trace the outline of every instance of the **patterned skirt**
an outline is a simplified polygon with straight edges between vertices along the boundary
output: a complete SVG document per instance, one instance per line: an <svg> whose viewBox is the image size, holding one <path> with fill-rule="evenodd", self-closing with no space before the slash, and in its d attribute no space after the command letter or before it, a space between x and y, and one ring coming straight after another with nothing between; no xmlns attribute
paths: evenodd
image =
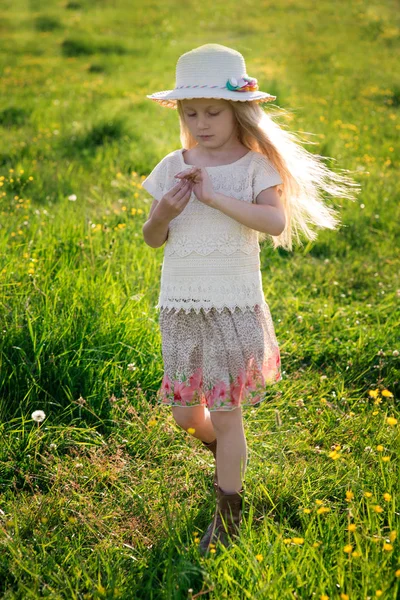
<svg viewBox="0 0 400 600"><path fill-rule="evenodd" d="M223 411L232 410L242 405L257 405L268 395L266 387L282 380L280 354L268 303L243 311L238 308L233 312L226 308L220 312L215 308L197 313L194 309L187 313L180 309L161 309L159 315L159 323L162 340L162 353L164 365L164 374L161 386L157 393L157 401L165 405L187 407L203 405L211 411Z"/></svg>

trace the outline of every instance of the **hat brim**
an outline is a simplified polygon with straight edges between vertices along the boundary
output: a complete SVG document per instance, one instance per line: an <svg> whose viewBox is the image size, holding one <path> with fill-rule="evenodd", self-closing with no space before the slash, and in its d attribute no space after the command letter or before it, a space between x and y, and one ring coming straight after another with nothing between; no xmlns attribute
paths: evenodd
<svg viewBox="0 0 400 600"><path fill-rule="evenodd" d="M266 103L275 100L276 96L260 91L250 92L237 92L226 89L220 90L216 93L215 90L209 89L210 90L200 89L192 90L184 89L177 89L158 92L145 96L148 98L164 106L176 109L177 107L177 100L201 98L213 98L224 99L234 101L254 101L258 103Z"/></svg>

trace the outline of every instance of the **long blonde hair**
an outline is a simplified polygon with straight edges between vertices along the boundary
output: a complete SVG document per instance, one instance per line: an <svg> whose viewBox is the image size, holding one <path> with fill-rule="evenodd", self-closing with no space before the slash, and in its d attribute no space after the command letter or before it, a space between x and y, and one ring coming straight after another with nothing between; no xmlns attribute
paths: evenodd
<svg viewBox="0 0 400 600"><path fill-rule="evenodd" d="M224 100L230 104L236 118L239 141L250 150L263 153L280 174L283 183L278 187L286 218L285 230L278 236L270 236L275 249L280 246L292 251L293 235L301 246L300 232L309 240L314 240L318 234L308 225L315 225L321 228L336 229L341 223L338 217L338 212L324 203L322 193L326 192L332 196L353 200L360 191L360 185L346 175L337 173L329 169L322 161L324 157L310 152L302 147L300 138L294 133L285 130L273 118L289 114L287 110L279 108L267 114L258 103L249 101L236 101ZM182 102L178 100L176 106L180 119L180 139L183 148L190 149L198 145L186 125ZM258 241L265 241L267 234L258 231ZM351 171L341 169L342 173Z"/></svg>

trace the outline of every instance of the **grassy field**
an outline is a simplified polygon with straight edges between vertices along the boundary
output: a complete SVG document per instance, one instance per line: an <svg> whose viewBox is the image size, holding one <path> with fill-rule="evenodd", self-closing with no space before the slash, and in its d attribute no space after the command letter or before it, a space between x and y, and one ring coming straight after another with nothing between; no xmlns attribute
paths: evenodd
<svg viewBox="0 0 400 600"><path fill-rule="evenodd" d="M395 600L400 594L399 509L399 252L400 18L397 2L294 1L201 3L104 1L20 2L1 3L0 190L0 597L6 599L229 599ZM184 52L210 41L236 48L245 56L248 73L289 112L284 125L313 141L308 150L334 159L330 167L350 169L363 189L356 201L328 200L340 209L343 225L337 232L322 231L316 241L287 253L264 244L261 255L264 291L273 317L281 351L283 380L271 388L268 401L244 411L249 456L242 537L234 547L201 558L196 546L214 511L212 454L173 421L171 410L154 402L163 372L156 305L163 250L146 246L141 231L152 201L140 184L164 154L180 147L177 113L147 100L146 94L174 87L176 59ZM30 415L44 410L45 420L37 424Z"/></svg>

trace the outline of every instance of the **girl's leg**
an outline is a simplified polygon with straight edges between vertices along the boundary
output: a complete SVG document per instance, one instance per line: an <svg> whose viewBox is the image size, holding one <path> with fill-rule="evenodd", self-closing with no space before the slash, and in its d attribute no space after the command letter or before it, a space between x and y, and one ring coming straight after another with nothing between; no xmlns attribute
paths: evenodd
<svg viewBox="0 0 400 600"><path fill-rule="evenodd" d="M247 448L242 416L242 407L238 407L230 411L211 411L210 416L217 438L217 455L216 459L218 472L218 483L223 492L230 494L236 493L241 490L247 464Z"/></svg>
<svg viewBox="0 0 400 600"><path fill-rule="evenodd" d="M192 428L195 430L192 435L202 441L208 443L212 442L217 438L210 417L210 413L207 407L199 405L200 406L182 407L173 406L172 409L173 416L178 425L184 429Z"/></svg>

